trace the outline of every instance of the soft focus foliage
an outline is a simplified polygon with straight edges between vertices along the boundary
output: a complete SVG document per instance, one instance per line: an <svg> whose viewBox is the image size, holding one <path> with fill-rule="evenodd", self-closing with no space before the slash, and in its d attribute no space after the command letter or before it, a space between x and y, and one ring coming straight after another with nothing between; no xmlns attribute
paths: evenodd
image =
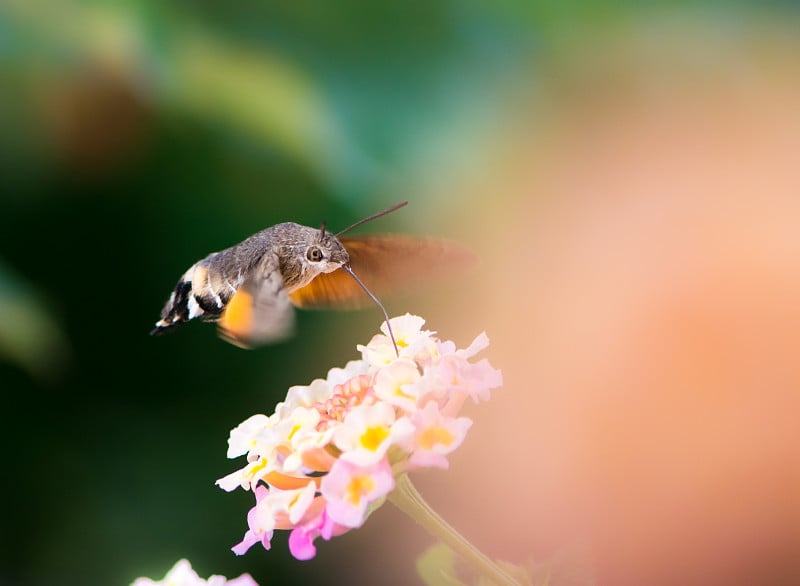
<svg viewBox="0 0 800 586"><path fill-rule="evenodd" d="M68 345L59 327L30 286L22 282L19 276L14 274L0 262L0 359L10 360L26 370L35 378L45 383L61 374L68 354Z"/></svg>

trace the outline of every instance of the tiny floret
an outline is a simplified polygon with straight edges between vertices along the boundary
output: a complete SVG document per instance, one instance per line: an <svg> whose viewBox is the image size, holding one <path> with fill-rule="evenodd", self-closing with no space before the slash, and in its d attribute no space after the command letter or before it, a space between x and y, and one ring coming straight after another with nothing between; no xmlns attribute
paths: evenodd
<svg viewBox="0 0 800 586"><path fill-rule="evenodd" d="M490 390L502 386L502 375L484 359L473 363L472 358L490 344L483 332L466 349L458 349L452 341L442 341L431 331L422 329L426 321L420 317L407 314L390 320L397 344L396 350L385 324L366 346L358 346L362 358L330 370L325 379L318 379L305 386L293 386L272 415L253 415L230 432L228 458L247 456L244 467L216 481L226 492L241 488L254 492L256 503L247 516L248 531L232 551L240 555L257 543L269 550L274 530L290 530L289 549L296 559L312 559L316 552L314 542L319 536L326 540L361 526L394 489L396 476L420 468L448 468L448 456L462 444L473 421L457 415L467 398L477 402L489 399Z"/></svg>

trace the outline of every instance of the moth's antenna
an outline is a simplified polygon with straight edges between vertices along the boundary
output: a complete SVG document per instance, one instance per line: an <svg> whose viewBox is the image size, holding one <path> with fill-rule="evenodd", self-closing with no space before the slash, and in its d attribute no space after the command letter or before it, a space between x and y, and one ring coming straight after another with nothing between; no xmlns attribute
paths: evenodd
<svg viewBox="0 0 800 586"><path fill-rule="evenodd" d="M320 239L321 241L324 237L326 232L326 227L327 223L328 222L324 221L321 223L320 230Z"/></svg>
<svg viewBox="0 0 800 586"><path fill-rule="evenodd" d="M383 313L389 334L397 355L399 358L399 351L391 326L388 314L384 307L374 294L372 293L353 271L349 264L344 264L340 267L345 270L358 284L364 291L380 309ZM391 209L383 213L388 213ZM395 209L401 206L395 206ZM408 202L404 202L403 205Z"/></svg>
<svg viewBox="0 0 800 586"><path fill-rule="evenodd" d="M406 201L403 201L388 208L382 211L376 213L353 224L336 234L337 237L365 223L373 220L388 214L397 210L405 206L410 202Z"/></svg>

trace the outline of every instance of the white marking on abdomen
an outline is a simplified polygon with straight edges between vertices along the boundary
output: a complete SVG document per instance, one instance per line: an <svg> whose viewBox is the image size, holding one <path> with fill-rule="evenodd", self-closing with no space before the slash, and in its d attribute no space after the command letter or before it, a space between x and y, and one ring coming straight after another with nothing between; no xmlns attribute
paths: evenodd
<svg viewBox="0 0 800 586"><path fill-rule="evenodd" d="M204 311L199 305L193 295L190 295L187 302L187 306L189 310L188 317L192 319L201 315L203 315Z"/></svg>

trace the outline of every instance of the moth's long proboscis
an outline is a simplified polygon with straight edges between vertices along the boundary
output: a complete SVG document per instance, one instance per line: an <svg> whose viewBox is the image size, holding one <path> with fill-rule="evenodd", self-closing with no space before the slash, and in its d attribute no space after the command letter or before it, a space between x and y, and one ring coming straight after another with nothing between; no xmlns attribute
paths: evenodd
<svg viewBox="0 0 800 586"><path fill-rule="evenodd" d="M405 206L410 202L407 201L403 201L401 202L361 220L351 225L337 233L336 236L338 237L347 232L363 224L393 212Z"/></svg>
<svg viewBox="0 0 800 586"><path fill-rule="evenodd" d="M386 310L378 299L366 286L355 273L349 265L345 264L341 268L345 270L358 284L364 291L380 309L382 311L389 334L397 355L399 358L399 351L393 332L390 322L390 319Z"/></svg>

